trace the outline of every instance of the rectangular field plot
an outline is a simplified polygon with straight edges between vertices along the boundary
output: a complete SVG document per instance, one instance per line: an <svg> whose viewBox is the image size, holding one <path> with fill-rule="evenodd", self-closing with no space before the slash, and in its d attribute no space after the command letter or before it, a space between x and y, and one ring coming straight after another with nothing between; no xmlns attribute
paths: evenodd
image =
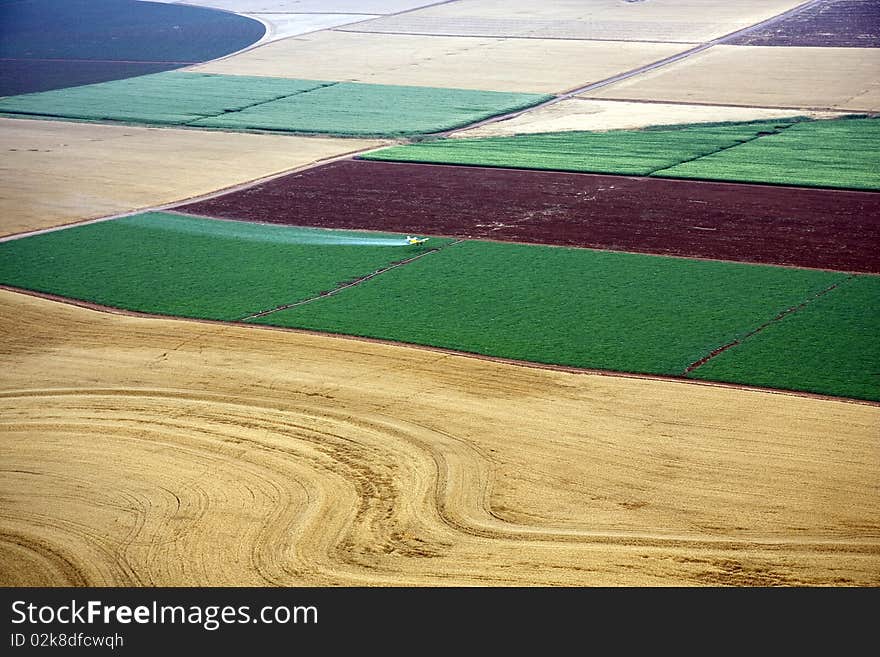
<svg viewBox="0 0 880 657"><path fill-rule="evenodd" d="M876 190L880 190L880 119L858 118L841 119L799 123L777 133L741 145L668 168L652 175L667 177L722 180L791 185Z"/></svg>
<svg viewBox="0 0 880 657"><path fill-rule="evenodd" d="M585 98L716 104L774 108L793 108L858 112L880 112L880 83L877 73L880 62L880 48L793 47L716 45L701 52L670 64L583 94Z"/></svg>
<svg viewBox="0 0 880 657"><path fill-rule="evenodd" d="M416 233L589 248L861 272L880 273L880 193L705 182L643 177L626 177L511 169L350 160L342 160L259 183L250 188L179 206L180 211L207 216L292 225Z"/></svg>
<svg viewBox="0 0 880 657"><path fill-rule="evenodd" d="M740 123L600 132L572 132L533 134L473 139L449 139L392 147L365 154L359 159L453 164L631 175L648 175L655 171L732 147L766 132L774 132L797 119L781 119L776 121Z"/></svg>
<svg viewBox="0 0 880 657"><path fill-rule="evenodd" d="M519 39L442 36L425 37L417 35L360 33L326 30L293 38L280 40L224 58L193 67L193 71L231 75L312 78L378 84L553 94L568 91L646 65L688 49L686 44L584 41L556 39Z"/></svg>
<svg viewBox="0 0 880 657"><path fill-rule="evenodd" d="M370 136L389 136L422 134L464 126L499 113L520 109L548 100L549 96L500 92L346 83L338 83L312 92L261 104L236 112L194 121L190 125L204 127L323 133L337 135Z"/></svg>
<svg viewBox="0 0 880 657"><path fill-rule="evenodd" d="M815 4L795 14L764 28L749 32L727 42L736 45L767 46L842 47L880 47L880 0L833 0Z"/></svg>
<svg viewBox="0 0 880 657"><path fill-rule="evenodd" d="M330 291L342 284L424 251L422 247L406 247L402 236L292 228L203 219L163 213L150 213L76 227L0 243L0 283L134 311L201 318L233 320Z"/></svg>
<svg viewBox="0 0 880 657"><path fill-rule="evenodd" d="M618 0L603 0L556 2L537 2L525 0L468 0L456 2L440 2L425 8L368 22L351 28L355 31L443 35L656 41L703 42L759 22L796 6L797 0L702 0L698 3L686 0L665 0L661 2L622 2Z"/></svg>
<svg viewBox="0 0 880 657"><path fill-rule="evenodd" d="M262 130L293 133L318 133L348 136L377 136L428 133L456 128L496 115L528 107L550 99L546 95L439 88L360 84L252 76L213 75L201 73L167 72L147 76L0 99L0 114L28 118L43 117L156 125L181 125L241 130Z"/></svg>
<svg viewBox="0 0 880 657"><path fill-rule="evenodd" d="M880 290L880 277L859 276L843 282L834 290L813 300L808 304L716 356L690 374L694 378L800 390L872 400L880 399Z"/></svg>
<svg viewBox="0 0 880 657"><path fill-rule="evenodd" d="M454 138L391 147L362 155L358 159L501 167L731 181L851 189L880 190L880 119L860 117L819 120L792 117L764 121L646 128L638 130L614 130L603 132L567 132L476 138Z"/></svg>
<svg viewBox="0 0 880 657"><path fill-rule="evenodd" d="M722 345L743 337L778 314L849 278L845 274L571 249L465 241L328 298L252 320L260 323L403 341L534 362L642 373L682 375L687 367ZM788 353L793 367L816 368L813 376L821 378L823 343L814 343L812 353ZM853 333L851 326L829 319L828 331L836 331L854 348L872 337L864 332ZM876 302L871 308L852 309L868 315L862 327L880 328ZM790 378L776 379L761 370L763 385L790 387ZM827 393L845 395L848 391L829 380ZM862 380L872 376L865 369Z"/></svg>
<svg viewBox="0 0 880 657"><path fill-rule="evenodd" d="M0 235L19 233L168 204L359 150L378 147L382 141L344 138L294 136L281 134L253 134L237 132L127 126L90 123L0 118L0 150L4 153L0 166Z"/></svg>

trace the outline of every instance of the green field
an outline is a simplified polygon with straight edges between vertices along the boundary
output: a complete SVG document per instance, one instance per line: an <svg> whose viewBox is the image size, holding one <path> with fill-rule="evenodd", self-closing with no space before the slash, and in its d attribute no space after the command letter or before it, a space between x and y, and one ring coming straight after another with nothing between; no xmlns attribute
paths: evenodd
<svg viewBox="0 0 880 657"><path fill-rule="evenodd" d="M683 376L688 367L723 345L742 342L691 372L690 377L879 400L880 278L833 272L567 248L432 238L426 247L403 247L403 236L287 227L207 219L164 213L149 213L41 234L0 243L0 283L146 313L249 322L401 341L525 361L618 371ZM323 293L420 253L425 256L329 296ZM254 318L250 316L306 299L314 301ZM804 307L775 321L779 314L807 303Z"/></svg>
<svg viewBox="0 0 880 657"><path fill-rule="evenodd" d="M544 95L422 87L393 86L249 76L234 76L179 72L173 71L102 83L9 97L0 99L0 114L25 118L45 117L155 125L189 125L198 127L243 130L264 130L294 133L315 133L348 136L394 136L422 134L460 127L496 115L532 106L550 98Z"/></svg>
<svg viewBox="0 0 880 657"><path fill-rule="evenodd" d="M603 132L561 132L472 139L458 138L437 140L387 148L362 155L358 159L466 165L631 175L643 175L755 139L759 133L777 131L792 124L797 119L785 119L779 121L705 125L637 130L618 130Z"/></svg>
<svg viewBox="0 0 880 657"><path fill-rule="evenodd" d="M35 116L65 118L93 121L111 121L166 125L184 125L203 118L241 110L247 107L302 93L332 83L328 82L240 76L227 76L178 72L165 72L114 81L9 97L0 99L0 112L24 117Z"/></svg>
<svg viewBox="0 0 880 657"><path fill-rule="evenodd" d="M839 273L573 249L465 241L320 302L264 316L254 322L411 342L525 361L644 373L682 375L687 367L719 347L746 335L780 313L849 278ZM854 307L842 302L843 314L829 317L821 339L805 339L802 353L784 349L780 357L790 360L790 371L767 375L759 363L741 375L744 383L758 380L770 387L797 389L807 380L823 380L825 351L836 351L842 342L853 348L868 342L871 336L843 320L847 312L863 315L863 329L880 330L880 303ZM857 389L868 398L880 398L880 390L868 368L856 372L848 386L830 378L822 392L846 396Z"/></svg>
<svg viewBox="0 0 880 657"><path fill-rule="evenodd" d="M846 281L836 289L745 340L742 344L732 347L693 372L694 378L775 387L786 387L799 390L873 400L880 398L880 276L859 276Z"/></svg>
<svg viewBox="0 0 880 657"><path fill-rule="evenodd" d="M564 132L475 139L443 139L387 148L362 155L358 159L499 167L626 175L646 175L662 177L870 190L880 190L880 119L851 117L832 120L807 120L800 118L731 124L697 125L600 132Z"/></svg>
<svg viewBox="0 0 880 657"><path fill-rule="evenodd" d="M464 126L500 113L522 109L546 100L550 96L497 92L364 84L341 82L312 92L258 105L241 111L192 122L194 126L240 129L249 128L356 136L402 136L423 134Z"/></svg>
<svg viewBox="0 0 880 657"><path fill-rule="evenodd" d="M743 144L734 148L675 166L652 175L677 178L708 179L742 182L769 183L790 185L871 190L880 190L880 119L857 118L803 122L778 133Z"/></svg>
<svg viewBox="0 0 880 657"><path fill-rule="evenodd" d="M0 283L141 312L202 318L232 320L319 294L351 279L366 275L395 261L421 253L428 247L383 246L383 240L402 242L403 236L293 228L194 218L162 213L152 213L97 223L0 243ZM444 240L434 239L433 245L442 244Z"/></svg>

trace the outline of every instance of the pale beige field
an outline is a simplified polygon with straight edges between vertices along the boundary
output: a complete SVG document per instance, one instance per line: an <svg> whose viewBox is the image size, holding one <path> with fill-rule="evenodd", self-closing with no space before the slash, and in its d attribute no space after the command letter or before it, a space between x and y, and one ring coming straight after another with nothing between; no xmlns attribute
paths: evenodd
<svg viewBox="0 0 880 657"><path fill-rule="evenodd" d="M880 110L880 49L862 48L816 48L749 46L714 46L685 59L584 94L582 97L733 105L875 112Z"/></svg>
<svg viewBox="0 0 880 657"><path fill-rule="evenodd" d="M0 119L0 149L4 153L0 165L0 234L7 235L180 201L344 154L378 146L384 142L368 140L296 137L174 129L112 126L83 123L15 119Z"/></svg>
<svg viewBox="0 0 880 657"><path fill-rule="evenodd" d="M538 93L557 93L571 90L653 62L677 53L689 47L681 44L573 41L553 39L515 39L346 33L339 31L324 31L271 43L226 58L188 68L187 71L237 75L249 75L359 82L396 85L424 86Z"/></svg>
<svg viewBox="0 0 880 657"><path fill-rule="evenodd" d="M0 583L7 585L695 585L880 585L879 407L703 385L547 371L416 349L271 330L111 315L0 290L0 454Z"/></svg>
<svg viewBox="0 0 880 657"><path fill-rule="evenodd" d="M717 38L775 16L802 3L798 0L702 0L696 3L691 0L657 0L650 2L622 2L618 0L553 0L538 2L530 0L460 0L452 3L442 3L396 16L385 17L342 29L347 30L395 33L465 35L511 37L545 37L591 39L668 41L697 43Z"/></svg>
<svg viewBox="0 0 880 657"><path fill-rule="evenodd" d="M640 128L657 125L735 121L747 121L797 116L809 116L813 118L834 118L839 113L795 110L659 103L590 100L581 98L570 98L526 112L512 118L458 131L450 136L465 138L508 136L519 134L574 131L597 131Z"/></svg>

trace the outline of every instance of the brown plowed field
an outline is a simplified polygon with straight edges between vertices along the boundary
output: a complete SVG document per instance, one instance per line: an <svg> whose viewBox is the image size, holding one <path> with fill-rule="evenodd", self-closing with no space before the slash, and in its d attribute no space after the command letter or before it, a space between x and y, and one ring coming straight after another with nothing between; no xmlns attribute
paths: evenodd
<svg viewBox="0 0 880 657"><path fill-rule="evenodd" d="M727 40L727 44L761 46L853 47L880 47L880 0L824 0L824 1L761 29Z"/></svg>
<svg viewBox="0 0 880 657"><path fill-rule="evenodd" d="M880 586L880 501L876 485L880 461L876 438L880 407L721 387L540 370L415 349L273 330L113 315L4 291L0 295L0 454L0 585L373 585Z"/></svg>
<svg viewBox="0 0 880 657"><path fill-rule="evenodd" d="M748 185L470 167L405 164L345 160L274 179L236 192L177 207L179 211L209 216L292 225L373 230L547 244L863 272L880 273L880 194L874 193Z"/></svg>

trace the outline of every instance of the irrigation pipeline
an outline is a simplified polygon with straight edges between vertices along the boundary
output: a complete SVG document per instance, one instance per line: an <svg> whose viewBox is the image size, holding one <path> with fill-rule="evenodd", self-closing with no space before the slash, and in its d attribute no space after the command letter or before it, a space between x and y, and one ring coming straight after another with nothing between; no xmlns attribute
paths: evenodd
<svg viewBox="0 0 880 657"><path fill-rule="evenodd" d="M763 28L807 10L821 3L823 0L810 0L787 11L755 24L700 44L690 49L637 68L613 76L560 94L540 104L505 114L496 116L471 124L467 126L433 134L437 137L447 137L455 133L514 118L541 108L546 107L577 96L630 78L687 58L704 51L714 46Z"/></svg>

